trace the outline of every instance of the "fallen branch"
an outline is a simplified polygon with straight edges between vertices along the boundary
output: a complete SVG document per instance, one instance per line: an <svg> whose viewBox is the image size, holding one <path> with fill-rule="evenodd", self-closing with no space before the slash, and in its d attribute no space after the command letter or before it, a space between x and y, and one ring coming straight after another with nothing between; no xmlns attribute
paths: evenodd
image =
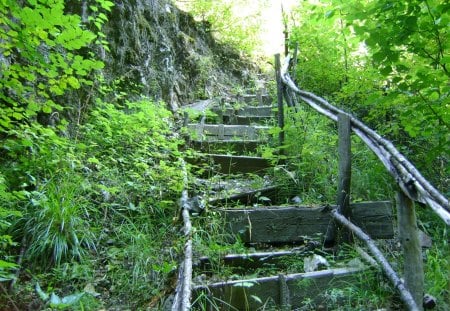
<svg viewBox="0 0 450 311"><path fill-rule="evenodd" d="M366 244L370 251L381 268L388 278L399 292L402 300L404 302L408 309L412 311L421 310L417 305L408 289L405 286L402 280L399 278L394 270L370 237L336 210L333 210L331 213L332 217L336 220L342 225L350 230L360 239Z"/></svg>

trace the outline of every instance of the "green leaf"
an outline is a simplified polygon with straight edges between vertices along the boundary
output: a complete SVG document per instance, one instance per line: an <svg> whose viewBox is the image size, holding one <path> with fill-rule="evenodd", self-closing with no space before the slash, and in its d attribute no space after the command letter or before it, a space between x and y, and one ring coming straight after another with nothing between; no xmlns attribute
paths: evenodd
<svg viewBox="0 0 450 311"><path fill-rule="evenodd" d="M335 12L335 10L330 10L328 11L324 14L325 18L330 18L334 16Z"/></svg>
<svg viewBox="0 0 450 311"><path fill-rule="evenodd" d="M80 88L80 84L78 80L78 79L74 78L76 77L71 76L67 78L67 81L70 86L75 89L79 89Z"/></svg>
<svg viewBox="0 0 450 311"><path fill-rule="evenodd" d="M22 120L24 117L21 113L13 112L12 117L16 119L17 120Z"/></svg>
<svg viewBox="0 0 450 311"><path fill-rule="evenodd" d="M385 76L386 76L390 75L392 71L392 67L389 65L387 66L386 66L380 69L380 73Z"/></svg>
<svg viewBox="0 0 450 311"><path fill-rule="evenodd" d="M440 63L442 64L446 64L450 63L450 56L445 56L441 58Z"/></svg>
<svg viewBox="0 0 450 311"><path fill-rule="evenodd" d="M386 55L381 51L379 51L375 53L372 57L375 62L380 63L386 59Z"/></svg>

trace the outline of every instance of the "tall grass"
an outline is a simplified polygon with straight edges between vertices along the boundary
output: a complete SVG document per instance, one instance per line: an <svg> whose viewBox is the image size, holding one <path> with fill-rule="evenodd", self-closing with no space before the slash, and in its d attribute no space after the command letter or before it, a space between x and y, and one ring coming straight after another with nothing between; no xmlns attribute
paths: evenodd
<svg viewBox="0 0 450 311"><path fill-rule="evenodd" d="M89 223L92 211L90 203L87 199L83 180L77 175L64 174L54 177L34 191L30 192L30 202L22 219L16 225L16 231L25 237L27 246L26 254L33 262L46 267L53 265L58 265L64 261L73 259L80 260L90 251L95 251L95 234Z"/></svg>

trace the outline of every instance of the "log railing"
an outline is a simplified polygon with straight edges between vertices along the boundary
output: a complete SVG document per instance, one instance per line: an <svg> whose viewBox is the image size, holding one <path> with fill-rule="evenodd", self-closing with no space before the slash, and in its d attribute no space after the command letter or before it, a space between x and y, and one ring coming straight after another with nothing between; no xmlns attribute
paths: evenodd
<svg viewBox="0 0 450 311"><path fill-rule="evenodd" d="M278 87L278 106L282 106L282 100L280 94L283 94L288 105L293 106L298 98L323 115L339 123L339 156L338 209L331 212L336 223L331 226L326 240L335 240L336 225L344 226L356 236L365 242L384 272L398 290L405 305L409 310L422 310L423 284L422 256L418 238L418 233L414 205L414 201L420 202L429 206L446 224L450 226L450 212L449 201L431 185L411 163L397 150L391 142L385 139L356 118L332 105L322 98L298 88L290 77L288 71L290 63L290 56L286 57L284 64L280 69L280 57L278 53L275 58L277 81L281 81L282 87ZM397 183L400 189L397 194L397 204L399 235L403 248L405 261L404 282L397 276L387 261L368 235L355 225L346 217L349 213L348 208L350 189L351 161L350 148L350 129L363 140L368 147L373 151ZM279 124L282 132L284 123ZM280 116L278 120L284 120Z"/></svg>
<svg viewBox="0 0 450 311"><path fill-rule="evenodd" d="M191 207L189 202L188 191L188 177L184 161L182 160L183 183L184 183L180 201L180 205L181 213L184 225L183 229L186 240L184 248L184 259L179 268L177 286L175 290L175 294L171 311L187 311L191 309L192 277L192 239L191 237L192 227L190 219L190 211Z"/></svg>

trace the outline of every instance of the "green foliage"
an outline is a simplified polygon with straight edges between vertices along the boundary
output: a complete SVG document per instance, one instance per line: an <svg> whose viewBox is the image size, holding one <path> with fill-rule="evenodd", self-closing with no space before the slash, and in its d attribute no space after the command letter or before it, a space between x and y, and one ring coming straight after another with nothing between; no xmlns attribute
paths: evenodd
<svg viewBox="0 0 450 311"><path fill-rule="evenodd" d="M11 208L12 206L11 202L15 202L15 194L8 192L6 181L2 173L0 171L0 282L1 282L13 279L12 270L13 270L19 267L12 262L12 258L8 256L7 249L12 246L16 245L11 236L7 234L9 229L11 225L11 221L23 215L20 212Z"/></svg>
<svg viewBox="0 0 450 311"><path fill-rule="evenodd" d="M87 122L79 128L76 139L58 136L52 129L36 125L37 136L32 130L18 132L17 139L7 139L5 146L9 161L4 167L5 174L17 189L23 189L16 196L14 203L22 213L23 217L13 223L14 241L25 241L26 249L24 261L32 271L48 271L53 266L52 274L45 277L35 276L48 287L68 289L65 293L72 293L93 282L94 269L101 271L107 269L108 275L103 276L113 287L110 294L132 304L143 303L159 293L166 285L166 280L174 271L174 254L168 251L154 252L155 249L163 250L170 234L177 234L171 230L172 218L176 215L178 198L182 187L181 165L178 161L180 140L174 132L174 123L170 112L159 103L144 101L136 103L126 103L125 108L100 102L87 118ZM14 179L13 175L26 170L23 177ZM2 266L5 276L13 266ZM136 300L129 297L130 290L141 299ZM80 302L94 299L84 295ZM24 148L22 141L29 141Z"/></svg>
<svg viewBox="0 0 450 311"><path fill-rule="evenodd" d="M164 244L177 232L172 232L172 218L176 215L177 207L183 183L180 164L177 159L181 155L178 150L181 142L176 133L172 115L162 104L145 100L135 103L127 103L122 107L100 102L87 119L87 123L80 127L79 140L80 170L92 185L89 195L91 202L96 203L96 210L102 213L93 219L97 227L101 228L98 241L99 265L105 265L108 272L104 277L112 287L114 298L131 305L141 305L160 293L166 285L168 277L174 273L174 254L167 249L170 245Z"/></svg>
<svg viewBox="0 0 450 311"><path fill-rule="evenodd" d="M358 48L358 43L351 34L348 28L344 27L343 15L345 14L346 6L341 4L334 7L331 1L324 1L323 3L317 4L303 2L294 12L292 18L293 27L290 36L290 43L292 48L298 43L300 50L298 64L296 73L298 85L319 95L328 97L340 91L340 89L349 79L348 75L355 69L349 65L359 61L357 56L349 52Z"/></svg>
<svg viewBox="0 0 450 311"><path fill-rule="evenodd" d="M337 175L337 160L335 155L336 149L337 132L334 125L324 118L310 111L300 110L298 112L290 111L289 116L286 120L285 132L286 138L285 143L286 157L291 158L290 165L294 171L290 174L294 176L299 188L297 191L302 197L303 201L312 202L333 202L335 197L336 189L332 186L336 183ZM292 184L292 181L287 181Z"/></svg>
<svg viewBox="0 0 450 311"><path fill-rule="evenodd" d="M96 40L97 34L86 29L81 20L80 16L64 13L64 1L60 0L44 1L27 1L22 4L16 1L4 0L0 9L2 16L0 34L0 46L3 56L0 60L0 70L1 74L0 87L2 91L0 95L0 131L6 133L28 120L35 121L38 114L48 115L66 110L67 105L58 101L61 95L84 86L94 85L91 76L93 71L103 68L103 62L96 60L92 53L83 56L78 52L83 48L90 46ZM106 3L109 1L100 1Z"/></svg>
<svg viewBox="0 0 450 311"><path fill-rule="evenodd" d="M328 98L333 102L361 118L380 133L387 136L441 189L446 189L448 182L444 176L448 175L449 131L448 99L450 91L448 84L449 73L447 67L449 48L448 32L449 4L438 1L412 1L408 2L376 1L353 1L327 0L309 4L303 3L294 16L291 40L291 46L298 42L300 47L299 61L296 73L298 84L303 88Z"/></svg>
<svg viewBox="0 0 450 311"><path fill-rule="evenodd" d="M393 122L398 122L409 136L417 140L428 143L428 152L421 152L427 166L434 162L437 158L449 153L449 141L450 118L448 107L450 88L448 81L450 74L448 68L450 45L448 24L450 20L450 3L430 0L426 1L393 2L389 1L369 1L366 5L360 4L349 14L348 19L357 34L366 44L370 52L373 63L382 75L387 95L376 100L378 106L377 110L389 109ZM379 27L381 22L385 27Z"/></svg>
<svg viewBox="0 0 450 311"><path fill-rule="evenodd" d="M179 163L175 160L180 154L177 147L182 143L174 132L174 125L171 119L171 113L163 107L161 103L156 104L148 101L143 101L136 103L127 103L125 108L121 109L111 104L100 104L97 109L93 111L87 123L83 126L79 137L83 142L83 148L86 153L85 165L97 182L96 188L98 192L109 193L112 199L117 199L117 203L128 209L142 209L145 202L149 209L155 204L159 206L173 200L173 194L181 191L182 179L179 173Z"/></svg>
<svg viewBox="0 0 450 311"><path fill-rule="evenodd" d="M257 36L260 26L260 21L259 17L261 8L265 5L265 1L261 1L255 2L252 6L248 1L242 0L235 1L215 0L194 0L187 3L187 9L196 17L204 23L205 30L212 32L220 40L231 45L248 54L254 51L260 42L258 42ZM247 14L241 14L246 10L250 12Z"/></svg>
<svg viewBox="0 0 450 311"><path fill-rule="evenodd" d="M448 228L437 216L425 211L417 209L420 221L419 224L420 229L422 230L432 239L433 243L431 247L425 251L426 264L424 266L425 278L424 276L426 292L436 297L439 302L437 308L439 310L447 310L450 306L450 251L448 235Z"/></svg>

